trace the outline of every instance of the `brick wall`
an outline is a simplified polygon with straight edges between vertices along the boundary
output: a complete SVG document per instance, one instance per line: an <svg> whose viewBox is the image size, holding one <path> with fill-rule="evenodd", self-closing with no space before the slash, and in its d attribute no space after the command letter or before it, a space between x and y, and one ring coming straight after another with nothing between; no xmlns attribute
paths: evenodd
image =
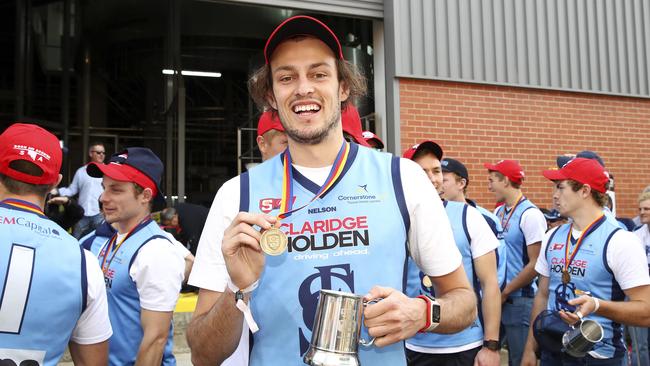
<svg viewBox="0 0 650 366"><path fill-rule="evenodd" d="M557 155L585 150L594 150L605 160L607 168L615 177L618 216L633 217L637 212L636 199L639 192L650 183L650 99L632 98L568 92L426 80L400 79L401 133L402 150L424 139L433 139L443 146L446 156L457 158L465 163L470 173L469 197L473 198L486 207L493 207L493 196L487 189L487 175L482 162L495 162L501 159L519 159L528 177L522 188L525 194L540 207L549 207L551 203L552 184L541 176L541 171L554 166Z"/></svg>

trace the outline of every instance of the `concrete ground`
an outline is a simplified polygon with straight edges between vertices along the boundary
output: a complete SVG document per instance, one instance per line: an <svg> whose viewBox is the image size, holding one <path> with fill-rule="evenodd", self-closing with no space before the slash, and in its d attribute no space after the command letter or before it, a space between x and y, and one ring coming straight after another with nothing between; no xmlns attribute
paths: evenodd
<svg viewBox="0 0 650 366"><path fill-rule="evenodd" d="M190 351L185 338L185 330L191 317L191 313L174 313L174 354L176 358L178 366L192 366L191 362ZM59 366L74 366L70 359L69 355L67 352ZM507 351L502 350L501 355L501 366L507 366Z"/></svg>

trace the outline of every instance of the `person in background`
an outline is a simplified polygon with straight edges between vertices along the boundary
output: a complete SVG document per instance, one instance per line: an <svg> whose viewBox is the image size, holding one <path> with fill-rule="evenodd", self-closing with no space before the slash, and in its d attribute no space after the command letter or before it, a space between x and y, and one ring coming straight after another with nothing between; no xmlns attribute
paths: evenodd
<svg viewBox="0 0 650 366"><path fill-rule="evenodd" d="M478 210L456 197L457 201L444 200L443 203L452 228L455 242L463 258L463 266L470 282L473 286L481 305L479 313L483 316L467 328L454 334L435 334L431 333L417 334L406 341L407 355L410 366L440 365L445 366L467 365L500 366L500 352L499 333L501 306L499 282L497 272L497 258L496 251L500 244L495 234ZM426 173L441 198L445 198L443 165L449 167L449 160L443 161L443 151L439 144L429 139L404 151L403 157L414 161L419 164ZM409 278L407 284L407 295L415 296L427 293L436 296L429 280L418 268L413 261L409 260Z"/></svg>
<svg viewBox="0 0 650 366"><path fill-rule="evenodd" d="M557 209L547 210L549 209L541 208L542 213L543 213L547 223L547 230L549 230L553 228L561 225L567 222L567 219L561 215Z"/></svg>
<svg viewBox="0 0 650 366"><path fill-rule="evenodd" d="M17 123L7 128L0 136L0 216L2 220L0 227L0 292L2 299L0 309L0 365L33 365L56 366L68 346L75 365L107 365L108 341L112 333L108 312L106 295L101 271L95 257L87 251L80 248L76 240L44 215L42 211L47 193L59 184L62 153L57 137L36 125Z"/></svg>
<svg viewBox="0 0 650 366"><path fill-rule="evenodd" d="M637 228L641 226L642 225L640 217L640 214L633 218L634 225L635 223L635 228ZM641 193L641 194L645 193L650 192L650 185L649 185L645 187Z"/></svg>
<svg viewBox="0 0 650 366"><path fill-rule="evenodd" d="M89 176L102 178L103 191L101 201L106 222L115 226L116 231L107 242L99 235L90 244L91 251L96 254L103 270L111 321L115 334L110 338L109 361L110 366L132 365L175 365L175 359L172 353L173 341L172 313L176 305L184 274L184 262L174 245L150 215L154 201L160 202L164 200L160 187L164 164L149 148L130 147L112 156L108 164L92 163L87 166Z"/></svg>
<svg viewBox="0 0 650 366"><path fill-rule="evenodd" d="M443 180L440 190L442 199L449 201L460 202L464 202L478 210L488 224L496 238L499 240L499 246L496 252L497 256L497 271L499 286L502 291L506 284L507 245L504 239L503 229L500 221L494 213L480 206L474 201L466 197L467 188L470 182L468 170L462 162L458 160L450 158L443 158L441 162L441 167L443 175Z"/></svg>
<svg viewBox="0 0 650 366"><path fill-rule="evenodd" d="M650 273L650 190L646 188L639 196L638 200L639 208L639 219L641 225L633 232L640 240L646 255L649 271ZM648 327L628 327L633 343L632 364L640 366L650 366L650 361L649 349L648 344L650 343Z"/></svg>
<svg viewBox="0 0 650 366"><path fill-rule="evenodd" d="M194 256L196 253L196 249L208 215L209 209L203 206L195 204L182 202L184 203L178 203L173 207L166 207L161 213L161 224L168 229L172 229L172 233Z"/></svg>
<svg viewBox="0 0 650 366"><path fill-rule="evenodd" d="M371 131L362 131L362 136L366 142L370 145L370 147L374 148L378 150L383 150L384 146L383 142L376 134Z"/></svg>
<svg viewBox="0 0 650 366"><path fill-rule="evenodd" d="M262 160L265 161L274 156L284 151L287 146L287 137L283 127L278 117L277 112L269 110L262 113L259 119L257 129L257 136L256 141L262 156Z"/></svg>
<svg viewBox="0 0 650 366"><path fill-rule="evenodd" d="M67 187L60 187L52 192L54 195L72 197L78 195L78 203L84 210L84 217L75 224L72 235L79 240L84 235L93 230L102 222L103 218L100 213L98 203L99 197L102 192L101 179L91 177L87 173L86 169L87 165L84 165L77 170L74 176L71 184ZM90 159L90 163L103 163L106 153L104 144L97 142L91 144L88 151L88 155Z"/></svg>
<svg viewBox="0 0 650 366"><path fill-rule="evenodd" d="M341 121L343 133L345 139L350 142L354 142L362 146L371 147L368 143L363 136L362 130L362 126L360 116L356 107L349 103L346 107L342 108L341 113Z"/></svg>
<svg viewBox="0 0 650 366"><path fill-rule="evenodd" d="M507 246L506 286L502 291L502 322L508 347L509 365L515 366L520 364L529 325L529 315L532 308L536 287L535 279L537 275L534 269L535 262L539 254L540 244L547 227L545 218L539 209L523 195L521 188L524 181L524 171L518 162L514 160L502 160L494 164L483 164L489 173L488 184L489 190L494 193L496 200L505 202L493 212L499 217L504 231L504 236Z"/></svg>
<svg viewBox="0 0 650 366"><path fill-rule="evenodd" d="M536 365L536 351L541 351L541 366L561 365L565 366L586 365L621 366L626 358L626 349L623 337L623 324L647 327L650 323L650 281L645 254L637 237L606 218L602 208L606 194L608 178L603 167L594 160L583 158L574 158L558 170L546 170L542 174L555 184L553 199L561 214L571 219L571 222L551 230L544 236L541 253L534 268L539 274L539 288L530 317L532 322L545 310L555 314L568 324L575 324L584 319L594 320L603 327L602 337L584 357L576 358L562 351L561 346L554 350L547 344L540 343L540 350L535 336L541 337L540 328L531 326L527 341L522 366Z"/></svg>
<svg viewBox="0 0 650 366"><path fill-rule="evenodd" d="M605 173L608 177L607 190L607 198L604 200L603 209L606 219L610 220L621 228L629 231L633 231L633 224L626 220L630 219L619 220L615 215L616 211L615 203L614 182L614 177L606 169ZM556 157L556 162L559 170L567 163L575 157L580 158L590 159L595 161L605 169L605 162L596 152L585 150L574 155L568 154Z"/></svg>
<svg viewBox="0 0 650 366"><path fill-rule="evenodd" d="M70 231L77 222L84 217L84 210L76 201L73 197L61 196L54 197L49 193L46 199L46 204L44 212L51 220L55 222L65 230Z"/></svg>

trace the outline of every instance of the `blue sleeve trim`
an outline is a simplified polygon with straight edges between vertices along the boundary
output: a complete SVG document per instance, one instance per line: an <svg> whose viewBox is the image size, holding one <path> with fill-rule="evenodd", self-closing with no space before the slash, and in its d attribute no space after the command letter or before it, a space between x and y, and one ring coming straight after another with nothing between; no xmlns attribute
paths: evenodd
<svg viewBox="0 0 650 366"><path fill-rule="evenodd" d="M140 249L149 242L155 239L162 239L167 240L171 245L175 245L169 240L169 238L163 235L154 235L142 243L134 253L129 263L128 269L130 270L131 267L136 258L139 253Z"/></svg>
<svg viewBox="0 0 650 366"><path fill-rule="evenodd" d="M602 256L603 264L605 268L609 273L613 275L613 271L612 270L609 266L607 262L607 252L610 241L614 234L620 230L623 230L620 228L615 228L617 229L613 230L607 238L603 249Z"/></svg>
<svg viewBox="0 0 650 366"><path fill-rule="evenodd" d="M463 229L467 239L468 243L470 243L470 252L471 250L471 241L472 239L469 233L467 222L467 214L468 206L465 204L463 207L462 217L462 221Z"/></svg>
<svg viewBox="0 0 650 366"><path fill-rule="evenodd" d="M239 212L248 212L250 206L249 183L249 172L245 172L240 175L240 197Z"/></svg>
<svg viewBox="0 0 650 366"><path fill-rule="evenodd" d="M91 251L92 244L96 237L96 235L92 235L82 242L81 247L83 249L87 249L85 250Z"/></svg>
<svg viewBox="0 0 650 366"><path fill-rule="evenodd" d="M82 301L81 314L85 311L87 307L88 289L87 267L86 258L83 247L80 247L81 261L81 287Z"/></svg>
<svg viewBox="0 0 650 366"><path fill-rule="evenodd" d="M397 202L403 221L407 237L410 230L410 219L406 203L402 183L401 176L400 157L393 157L391 163L391 173L393 182L393 186L395 195Z"/></svg>

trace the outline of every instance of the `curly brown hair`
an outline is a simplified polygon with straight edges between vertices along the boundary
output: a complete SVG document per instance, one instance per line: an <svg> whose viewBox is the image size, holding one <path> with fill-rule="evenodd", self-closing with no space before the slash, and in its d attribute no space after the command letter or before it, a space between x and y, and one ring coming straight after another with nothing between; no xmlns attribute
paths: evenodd
<svg viewBox="0 0 650 366"><path fill-rule="evenodd" d="M340 83L344 83L349 90L349 95L347 99L341 103L341 109L344 109L349 103L353 103L355 99L365 95L367 90L367 81L365 77L356 66L346 60L336 59L337 76ZM267 63L256 70L250 77L248 81L248 87L250 95L261 111L273 109L269 103L268 98L272 93L273 84L270 66Z"/></svg>

